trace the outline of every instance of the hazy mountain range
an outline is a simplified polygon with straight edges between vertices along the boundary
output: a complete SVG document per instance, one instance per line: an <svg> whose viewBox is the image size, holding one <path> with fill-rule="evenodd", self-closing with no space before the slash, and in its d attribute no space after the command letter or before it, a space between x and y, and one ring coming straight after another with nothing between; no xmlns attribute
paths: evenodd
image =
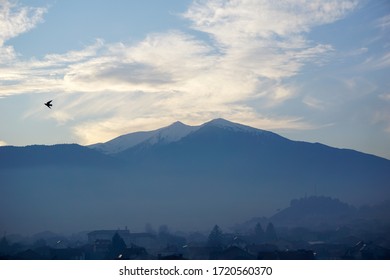
<svg viewBox="0 0 390 280"><path fill-rule="evenodd" d="M323 195L333 197L353 205L375 204L390 198L390 160L352 150L333 148L322 144L293 141L273 133L220 119L216 119L199 126L188 126L180 122L154 131L130 133L106 142L85 147L74 144L65 144L50 146L0 147L0 230L11 232L28 233L47 229L67 232L126 226L140 230L147 222L155 225L168 224L177 229L192 229L211 228L214 224L229 225L257 216L275 215L277 209L289 205L290 200L307 195Z"/></svg>

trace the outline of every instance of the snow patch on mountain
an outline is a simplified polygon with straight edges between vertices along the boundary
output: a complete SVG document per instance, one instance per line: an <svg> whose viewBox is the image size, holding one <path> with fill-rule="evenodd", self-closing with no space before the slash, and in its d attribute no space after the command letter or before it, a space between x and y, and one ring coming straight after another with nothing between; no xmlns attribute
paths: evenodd
<svg viewBox="0 0 390 280"><path fill-rule="evenodd" d="M89 147L97 150L102 152L106 154L111 154L118 153L142 143L145 143L153 145L159 143L167 143L179 141L181 139L199 128L199 126L189 126L182 123L178 121L166 127L151 131L138 132L126 134L113 139L107 142L90 145Z"/></svg>
<svg viewBox="0 0 390 280"><path fill-rule="evenodd" d="M198 126L190 126L178 121L168 126L156 130L139 132L132 133L120 136L104 143L93 144L87 147L95 149L106 154L111 154L118 153L142 143L147 145L166 144L178 141L201 128L210 126L225 129L231 131L249 133L257 135L266 135L270 136L277 135L271 132L255 128L237 123L231 122L221 118L217 118Z"/></svg>
<svg viewBox="0 0 390 280"><path fill-rule="evenodd" d="M106 154L112 154L120 152L125 150L136 145L145 141L151 137L153 135L154 131L150 131L146 132L139 132L131 133L124 135L120 136L109 141L104 143L99 143L87 146L90 148L95 149Z"/></svg>
<svg viewBox="0 0 390 280"><path fill-rule="evenodd" d="M178 141L192 132L196 131L200 127L198 126L190 126L186 125L179 121L177 121L171 125L157 130L156 131L147 141L150 144L165 143L169 143Z"/></svg>
<svg viewBox="0 0 390 280"><path fill-rule="evenodd" d="M271 132L255 128L237 123L231 122L221 118L217 118L205 123L201 126L212 126L217 127L236 132L243 132L255 134L274 134Z"/></svg>

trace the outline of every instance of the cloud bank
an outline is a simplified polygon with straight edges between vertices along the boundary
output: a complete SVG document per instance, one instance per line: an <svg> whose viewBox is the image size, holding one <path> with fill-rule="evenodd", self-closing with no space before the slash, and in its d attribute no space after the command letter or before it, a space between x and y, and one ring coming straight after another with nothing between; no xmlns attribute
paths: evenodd
<svg viewBox="0 0 390 280"><path fill-rule="evenodd" d="M308 65L323 65L334 50L332 45L310 41L307 35L314 27L334 22L343 18L357 7L357 1L348 0L342 1L329 0L305 1L270 1L230 0L194 1L182 17L193 30L207 34L210 39L202 39L182 30L172 30L148 35L141 41L134 43L106 43L101 39L81 50L75 50L62 54L48 54L41 59L20 59L11 46L7 46L7 40L35 27L42 22L47 9L25 7L3 0L0 5L0 84L0 96L56 92L56 113L49 116L62 125L69 125L82 144L89 144L106 140L131 131L151 129L179 120L192 124L197 124L216 117L221 117L267 129L283 128L292 129L307 129L315 127L300 116L285 114L268 114L262 113L302 95L295 86L289 83L289 79L296 76ZM323 102L307 96L303 102L312 108L322 109ZM38 116L34 110L25 115L31 117Z"/></svg>

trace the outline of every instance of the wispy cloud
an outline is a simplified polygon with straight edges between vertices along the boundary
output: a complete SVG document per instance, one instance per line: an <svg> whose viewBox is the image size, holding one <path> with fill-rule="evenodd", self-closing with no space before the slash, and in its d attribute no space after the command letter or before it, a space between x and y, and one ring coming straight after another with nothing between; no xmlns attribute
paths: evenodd
<svg viewBox="0 0 390 280"><path fill-rule="evenodd" d="M390 66L390 51L376 55L372 55L366 58L364 62L359 66L359 69L365 71L374 71L389 68Z"/></svg>
<svg viewBox="0 0 390 280"><path fill-rule="evenodd" d="M315 26L333 22L343 17L357 6L358 1L340 1L336 0L318 1L320 0L312 1L307 0L299 1L284 0L276 2L263 0L229 1L206 1L195 1L185 15L185 17L189 18L193 23L194 28L213 35L218 42L229 46L233 43L241 45L247 43L245 39L262 38L288 37L307 32Z"/></svg>
<svg viewBox="0 0 390 280"><path fill-rule="evenodd" d="M12 47L4 47L4 43L8 40L17 36L22 33L26 32L32 29L39 23L43 21L43 15L47 12L47 8L35 8L24 6L20 6L16 1L1 0L0 3L0 56L4 62L5 54L7 54L9 59L14 59L16 55Z"/></svg>
<svg viewBox="0 0 390 280"><path fill-rule="evenodd" d="M171 89L173 87L180 88L181 84L186 82L199 72L206 71L212 66L213 59L210 53L210 47L188 35L174 31L165 33L151 35L141 42L135 45L113 44L105 46L104 52L99 56L91 59L85 62L73 64L69 67L69 71L65 74L64 79L68 87L75 87L82 91L97 91L106 90L126 92L131 91L157 92Z"/></svg>
<svg viewBox="0 0 390 280"><path fill-rule="evenodd" d="M382 29L386 29L390 28L390 14L387 15L382 17L375 21L375 26L378 28Z"/></svg>
<svg viewBox="0 0 390 280"><path fill-rule="evenodd" d="M373 115L372 120L374 124L377 124L382 126L385 132L390 134L390 112L387 110L377 110Z"/></svg>
<svg viewBox="0 0 390 280"><path fill-rule="evenodd" d="M0 83L8 87L0 87L0 96L28 93L38 93L57 92L56 113L49 115L61 124L72 123L72 130L79 138L81 143L90 143L106 140L119 134L140 129L155 128L178 119L191 124L197 124L215 117L223 117L269 129L281 128L308 129L314 127L300 116L278 115L266 115L260 112L261 108L276 106L298 96L299 92L285 81L301 72L305 65L326 63L326 55L334 51L332 45L313 42L307 38L307 34L313 27L333 22L344 17L357 6L357 1L318 1L223 1L212 0L208 1L195 1L183 15L194 29L208 34L211 40L203 40L182 31L173 30L149 35L137 43L106 43L99 38L95 43L80 50L69 51L63 54L48 54L41 59L19 60L12 47L0 45L0 55L8 58L0 67ZM41 21L46 9L22 7L3 1L1 26L9 26L6 32L0 39L4 41L32 28ZM259 100L260 108L254 108L247 100ZM37 111L29 111L26 116L38 116ZM22 26L16 27L21 18L25 19Z"/></svg>
<svg viewBox="0 0 390 280"><path fill-rule="evenodd" d="M320 110L322 111L326 109L327 103L319 99L309 95L306 95L302 100L303 103L307 106L312 109Z"/></svg>
<svg viewBox="0 0 390 280"><path fill-rule="evenodd" d="M379 95L379 98L386 101L390 101L390 93L386 93L388 94L383 94Z"/></svg>
<svg viewBox="0 0 390 280"><path fill-rule="evenodd" d="M363 48L359 48L352 50L344 55L348 56L360 56L368 52L369 49L365 47L361 47Z"/></svg>
<svg viewBox="0 0 390 280"><path fill-rule="evenodd" d="M6 45L6 41L34 28L39 23L43 21L43 15L47 12L47 8L34 8L20 5L15 1L0 0L0 86L7 86L7 88L2 87L0 90L0 96L5 96L20 92L9 90L9 87L17 86L23 83L23 79L27 77L28 70L23 69L20 64L19 57L12 45Z"/></svg>

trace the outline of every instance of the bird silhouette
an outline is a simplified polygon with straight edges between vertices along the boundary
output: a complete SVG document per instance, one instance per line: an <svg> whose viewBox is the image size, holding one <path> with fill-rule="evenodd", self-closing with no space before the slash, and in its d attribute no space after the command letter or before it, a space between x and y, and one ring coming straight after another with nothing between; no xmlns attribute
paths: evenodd
<svg viewBox="0 0 390 280"><path fill-rule="evenodd" d="M53 106L52 102L51 104L52 100L49 101L43 104L46 105L50 110L52 105Z"/></svg>

